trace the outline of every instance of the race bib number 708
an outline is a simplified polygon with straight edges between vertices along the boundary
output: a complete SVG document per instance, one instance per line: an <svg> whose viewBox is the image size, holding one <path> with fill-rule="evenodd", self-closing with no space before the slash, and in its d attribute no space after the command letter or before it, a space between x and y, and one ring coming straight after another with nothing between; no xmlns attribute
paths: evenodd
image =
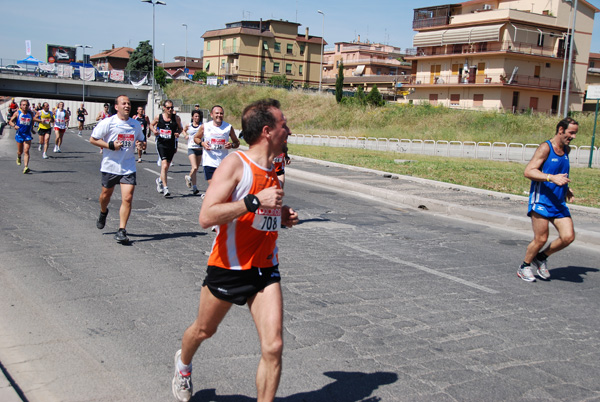
<svg viewBox="0 0 600 402"><path fill-rule="evenodd" d="M258 208L255 214L252 226L256 229L260 231L278 231L281 225L281 209L268 209Z"/></svg>

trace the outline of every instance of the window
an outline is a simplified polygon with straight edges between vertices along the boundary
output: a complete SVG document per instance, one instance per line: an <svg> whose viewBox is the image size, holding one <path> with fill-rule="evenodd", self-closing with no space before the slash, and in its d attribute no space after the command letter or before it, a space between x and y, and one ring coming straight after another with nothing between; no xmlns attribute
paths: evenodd
<svg viewBox="0 0 600 402"><path fill-rule="evenodd" d="M275 42L274 47L274 51L278 53L282 52L281 51L281 43L277 42Z"/></svg>
<svg viewBox="0 0 600 402"><path fill-rule="evenodd" d="M429 102L432 106L436 106L438 101L438 94L429 94Z"/></svg>
<svg viewBox="0 0 600 402"><path fill-rule="evenodd" d="M292 64L286 64L286 74L292 74Z"/></svg>
<svg viewBox="0 0 600 402"><path fill-rule="evenodd" d="M267 41L263 41L263 50L269 50L268 44Z"/></svg>
<svg viewBox="0 0 600 402"><path fill-rule="evenodd" d="M287 54L291 55L292 53L293 55L293 44L287 44Z"/></svg>
<svg viewBox="0 0 600 402"><path fill-rule="evenodd" d="M537 44L539 47L543 47L544 43L544 35L541 33L538 34L538 39Z"/></svg>
<svg viewBox="0 0 600 402"><path fill-rule="evenodd" d="M280 71L280 63L276 62L274 63L273 64L273 73L279 73Z"/></svg>
<svg viewBox="0 0 600 402"><path fill-rule="evenodd" d="M459 106L460 104L460 94L451 94L450 97L450 106Z"/></svg>
<svg viewBox="0 0 600 402"><path fill-rule="evenodd" d="M473 106L476 107L482 107L483 105L484 95L482 94L474 94L473 97Z"/></svg>
<svg viewBox="0 0 600 402"><path fill-rule="evenodd" d="M594 68L595 64L595 62L594 61L590 61L590 68Z"/></svg>
<svg viewBox="0 0 600 402"><path fill-rule="evenodd" d="M237 51L236 50L237 38L233 38L232 43L233 52Z"/></svg>
<svg viewBox="0 0 600 402"><path fill-rule="evenodd" d="M538 65L537 64L534 68L534 77L536 78L540 78L541 72L541 67Z"/></svg>
<svg viewBox="0 0 600 402"><path fill-rule="evenodd" d="M222 49L224 50L226 47L227 40L225 39L223 39L222 42Z"/></svg>
<svg viewBox="0 0 600 402"><path fill-rule="evenodd" d="M300 46L300 55L304 55L305 49L305 45L303 44L301 45Z"/></svg>
<svg viewBox="0 0 600 402"><path fill-rule="evenodd" d="M210 60L208 60L209 61L206 61L205 66L205 70L207 73L210 69Z"/></svg>
<svg viewBox="0 0 600 402"><path fill-rule="evenodd" d="M299 65L298 73L301 77L303 74L303 65Z"/></svg>
<svg viewBox="0 0 600 402"><path fill-rule="evenodd" d="M262 72L266 72L266 61L263 60L261 63L261 70Z"/></svg>
<svg viewBox="0 0 600 402"><path fill-rule="evenodd" d="M207 51L210 51L211 49L211 41L207 41L206 43Z"/></svg>

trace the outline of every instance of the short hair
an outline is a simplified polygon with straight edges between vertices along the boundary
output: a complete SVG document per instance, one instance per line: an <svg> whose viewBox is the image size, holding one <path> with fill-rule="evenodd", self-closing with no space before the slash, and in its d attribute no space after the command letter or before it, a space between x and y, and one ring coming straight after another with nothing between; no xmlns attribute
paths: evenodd
<svg viewBox="0 0 600 402"><path fill-rule="evenodd" d="M124 97L126 97L128 100L129 98L128 96L124 94L122 94L118 95L115 99L115 105L119 104L118 103L119 98ZM107 105L109 104L105 104L105 106Z"/></svg>
<svg viewBox="0 0 600 402"><path fill-rule="evenodd" d="M110 107L111 106L107 103L103 103L105 104L102 106L106 107ZM118 97L117 98L118 100Z"/></svg>
<svg viewBox="0 0 600 402"><path fill-rule="evenodd" d="M24 102L26 102L29 107L30 103L28 99L21 99L21 102L20 100L19 105Z"/></svg>
<svg viewBox="0 0 600 402"><path fill-rule="evenodd" d="M50 106L48 102L44 102L42 105L43 108L44 106L48 105L48 108Z"/></svg>
<svg viewBox="0 0 600 402"><path fill-rule="evenodd" d="M276 125L276 118L273 113L273 109L280 109L280 101L270 98L256 101L247 106L243 111L242 116L242 130L245 141L250 145L254 144L257 141L261 134L264 126L272 128Z"/></svg>
<svg viewBox="0 0 600 402"><path fill-rule="evenodd" d="M163 105L161 106L166 107L167 102L168 103L172 103L170 104L173 105L173 101L169 99L166 99L163 103Z"/></svg>
<svg viewBox="0 0 600 402"><path fill-rule="evenodd" d="M194 115L197 114L200 116L200 120L204 119L203 118L203 112L200 110L193 110L191 113L191 115L192 119Z"/></svg>
<svg viewBox="0 0 600 402"><path fill-rule="evenodd" d="M212 113L213 112L216 107L217 109L217 107L222 109L223 111L224 112L225 112L224 108L220 105L216 105L212 106L212 107L210 112Z"/></svg>
<svg viewBox="0 0 600 402"><path fill-rule="evenodd" d="M560 126L561 127L566 131L569 125L573 124L574 125L579 125L579 123L573 119L569 117L563 119L557 124L556 129L556 134L558 134L559 130Z"/></svg>

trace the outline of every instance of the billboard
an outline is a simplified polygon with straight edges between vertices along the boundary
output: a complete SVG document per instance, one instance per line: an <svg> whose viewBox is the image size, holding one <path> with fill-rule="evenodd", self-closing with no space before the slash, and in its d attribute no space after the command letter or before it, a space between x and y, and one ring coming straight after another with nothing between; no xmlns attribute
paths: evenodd
<svg viewBox="0 0 600 402"><path fill-rule="evenodd" d="M76 47L64 46L47 44L47 59L48 63L61 63L68 64L76 61Z"/></svg>

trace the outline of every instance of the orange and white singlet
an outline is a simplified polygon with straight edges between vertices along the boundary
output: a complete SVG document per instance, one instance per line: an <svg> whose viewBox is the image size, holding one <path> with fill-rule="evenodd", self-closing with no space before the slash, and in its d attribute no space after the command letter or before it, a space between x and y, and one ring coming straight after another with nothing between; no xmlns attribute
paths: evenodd
<svg viewBox="0 0 600 402"><path fill-rule="evenodd" d="M260 208L254 213L248 212L229 223L219 226L208 261L208 265L234 270L245 270L253 267L260 268L268 268L278 265L278 248L277 243L278 231L281 226L281 209L266 209ZM241 159L243 164L243 172L241 181L237 185L228 201L232 202L240 200L249 194L256 194L265 188L275 186L280 189L280 183L273 168L264 169L248 158L244 152L239 151L234 154Z"/></svg>

